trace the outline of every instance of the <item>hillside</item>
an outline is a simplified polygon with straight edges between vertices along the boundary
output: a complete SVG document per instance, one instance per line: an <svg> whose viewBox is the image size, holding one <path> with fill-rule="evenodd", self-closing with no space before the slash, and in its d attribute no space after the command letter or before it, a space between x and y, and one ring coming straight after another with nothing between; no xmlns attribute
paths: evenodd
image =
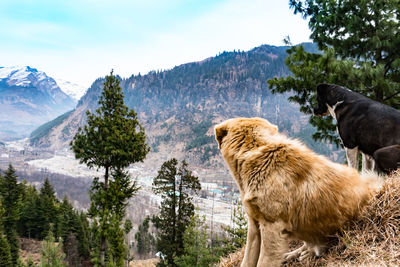
<svg viewBox="0 0 400 267"><path fill-rule="evenodd" d="M137 112L140 120L145 127L148 140L152 150L146 161L158 167L166 159L173 157L181 158L185 157L189 162L198 166L209 167L221 166L222 161L217 150L213 135L213 125L231 117L244 116L250 117L255 116L263 117L278 125L281 131L296 137L302 137L311 147L320 152L329 153L326 146L312 142L310 137L313 130L308 123L308 117L300 113L297 106L287 101L288 95L272 94L268 87L267 80L272 77L290 75L284 63L287 47L280 47L264 45L245 52L224 52L215 57L196 62L181 65L167 71L154 71L144 75L134 75L125 79L121 79L121 85L124 91L126 104ZM85 110L95 110L102 87L103 78L99 78L92 85L81 99L73 112L47 125L45 131L34 132L31 137L31 145L42 149L59 150L68 146L70 140L85 120ZM314 45L308 44L309 49L316 49Z"/></svg>
<svg viewBox="0 0 400 267"><path fill-rule="evenodd" d="M61 90L53 78L47 76L45 72L26 66L24 67L0 67L0 107L2 112L0 114L0 140L4 141L28 136L30 132L42 124L53 119L69 110L72 110L75 106L75 101Z"/></svg>

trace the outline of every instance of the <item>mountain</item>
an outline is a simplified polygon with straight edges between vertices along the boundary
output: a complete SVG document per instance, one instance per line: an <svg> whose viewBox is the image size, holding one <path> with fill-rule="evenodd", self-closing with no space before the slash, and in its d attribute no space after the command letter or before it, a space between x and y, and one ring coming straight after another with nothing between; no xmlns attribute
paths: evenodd
<svg viewBox="0 0 400 267"><path fill-rule="evenodd" d="M23 67L0 67L0 107L1 111L0 116L0 140L10 140L28 136L35 128L48 121L53 119L69 110L74 109L76 102L62 91L54 80L43 72L28 66Z"/></svg>
<svg viewBox="0 0 400 267"><path fill-rule="evenodd" d="M78 101L85 93L87 88L78 84L63 80L64 79L57 79L59 78L55 79L55 80L57 84L61 89L61 90L72 98L76 101Z"/></svg>
<svg viewBox="0 0 400 267"><path fill-rule="evenodd" d="M145 75L134 75L120 81L125 97L125 103L136 111L141 122L145 126L148 142L151 146L151 152L146 161L150 166L159 166L164 161L173 157L186 160L197 166L210 167L221 166L222 162L213 135L213 129L214 125L228 118L240 116L250 117L255 116L263 117L278 125L281 131L285 132L292 136L301 137L311 146L315 149L327 153L328 149L325 145L314 143L311 139L312 129L308 122L308 117L300 112L298 106L287 101L288 94L272 94L267 83L268 79L275 76L282 77L290 74L284 63L287 47L280 47L265 45L246 51L224 52L214 57L201 61L181 65L167 71L153 71ZM104 78L98 78L80 100L75 110L41 127L31 135L30 145L44 149L58 150L67 147L77 130L85 121L85 114L86 110L94 111L97 107L97 102L102 89ZM314 45L309 44L310 49L316 49Z"/></svg>

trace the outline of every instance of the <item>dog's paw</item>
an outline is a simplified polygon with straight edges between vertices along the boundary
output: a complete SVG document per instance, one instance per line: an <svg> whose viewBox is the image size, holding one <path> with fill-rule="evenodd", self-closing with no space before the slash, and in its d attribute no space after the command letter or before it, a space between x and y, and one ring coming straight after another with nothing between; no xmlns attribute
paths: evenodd
<svg viewBox="0 0 400 267"><path fill-rule="evenodd" d="M308 258L320 257L323 253L325 248L324 246L318 245L309 244L305 242L301 247L293 251L284 254L284 262L288 262L289 261L297 258L301 261L302 261Z"/></svg>
<svg viewBox="0 0 400 267"><path fill-rule="evenodd" d="M284 254L284 261L287 262L291 260L299 258L299 257L302 253L308 249L307 243L304 243L301 247L294 250L290 252Z"/></svg>
<svg viewBox="0 0 400 267"><path fill-rule="evenodd" d="M323 253L325 249L325 247L320 245L314 245L310 246L310 244L307 249L308 250L303 251L300 256L299 259L301 261L302 261L308 258L320 257Z"/></svg>
<svg viewBox="0 0 400 267"><path fill-rule="evenodd" d="M299 259L301 261L306 260L304 259L314 258L316 255L313 249L312 248L308 248L308 249L304 251L300 254Z"/></svg>

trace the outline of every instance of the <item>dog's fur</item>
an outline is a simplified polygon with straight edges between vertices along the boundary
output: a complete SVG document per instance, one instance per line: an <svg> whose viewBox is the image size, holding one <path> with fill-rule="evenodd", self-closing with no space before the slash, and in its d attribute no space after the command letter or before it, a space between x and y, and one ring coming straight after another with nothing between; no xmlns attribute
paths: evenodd
<svg viewBox="0 0 400 267"><path fill-rule="evenodd" d="M400 168L400 145L392 145L394 146L390 146L379 149L374 152L373 157L376 163L376 169L378 172L389 173L399 168Z"/></svg>
<svg viewBox="0 0 400 267"><path fill-rule="evenodd" d="M286 255L286 259L297 257L302 258L321 254L324 248L326 236L335 232L341 225L357 216L360 210L368 201L379 186L379 178L371 174L368 178L362 179L356 170L347 166L334 163L322 156L317 155L299 142L288 138L278 133L278 127L260 118L234 118L221 123L215 127L216 139L223 156L240 190L242 200L248 216L248 231L245 255L241 267L264 266L280 266L287 250L287 238L305 240L304 246Z"/></svg>
<svg viewBox="0 0 400 267"><path fill-rule="evenodd" d="M363 170L372 170L374 167L374 161L372 157L375 151L381 148L393 145L400 145L400 111L388 106L370 99L347 88L332 84L321 84L317 86L317 96L318 106L314 108L314 114L318 116L323 116L331 114L336 120L339 134L345 148L349 166L358 169L358 151L362 152L363 157L362 166Z"/></svg>

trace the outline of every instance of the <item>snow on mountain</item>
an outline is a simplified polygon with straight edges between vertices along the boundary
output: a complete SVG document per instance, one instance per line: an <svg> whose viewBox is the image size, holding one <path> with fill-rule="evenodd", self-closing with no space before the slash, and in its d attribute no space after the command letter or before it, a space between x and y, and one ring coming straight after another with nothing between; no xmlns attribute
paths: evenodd
<svg viewBox="0 0 400 267"><path fill-rule="evenodd" d="M63 92L64 92L76 100L79 100L85 93L87 89L86 87L67 81L61 79L55 78L56 82Z"/></svg>
<svg viewBox="0 0 400 267"><path fill-rule="evenodd" d="M0 67L0 81L6 80L7 85L12 86L12 85L19 86L27 87L28 86L33 85L46 79L51 79L43 72L31 67L27 66L14 66L10 67Z"/></svg>
<svg viewBox="0 0 400 267"><path fill-rule="evenodd" d="M39 91L51 96L55 102L69 101L76 102L77 101L65 93L56 82L52 77L47 76L45 72L39 71L35 68L32 68L28 66L13 66L11 67L0 67L0 85L4 87L5 86L11 88L11 87L34 88Z"/></svg>
<svg viewBox="0 0 400 267"><path fill-rule="evenodd" d="M52 90L59 89L72 98L77 101L83 96L87 88L71 82L60 79L55 79L47 76L45 72L32 68L28 66L13 66L11 67L0 67L0 82L5 82L9 86L17 86L28 87L32 86L37 87L41 83L46 83L48 89Z"/></svg>

